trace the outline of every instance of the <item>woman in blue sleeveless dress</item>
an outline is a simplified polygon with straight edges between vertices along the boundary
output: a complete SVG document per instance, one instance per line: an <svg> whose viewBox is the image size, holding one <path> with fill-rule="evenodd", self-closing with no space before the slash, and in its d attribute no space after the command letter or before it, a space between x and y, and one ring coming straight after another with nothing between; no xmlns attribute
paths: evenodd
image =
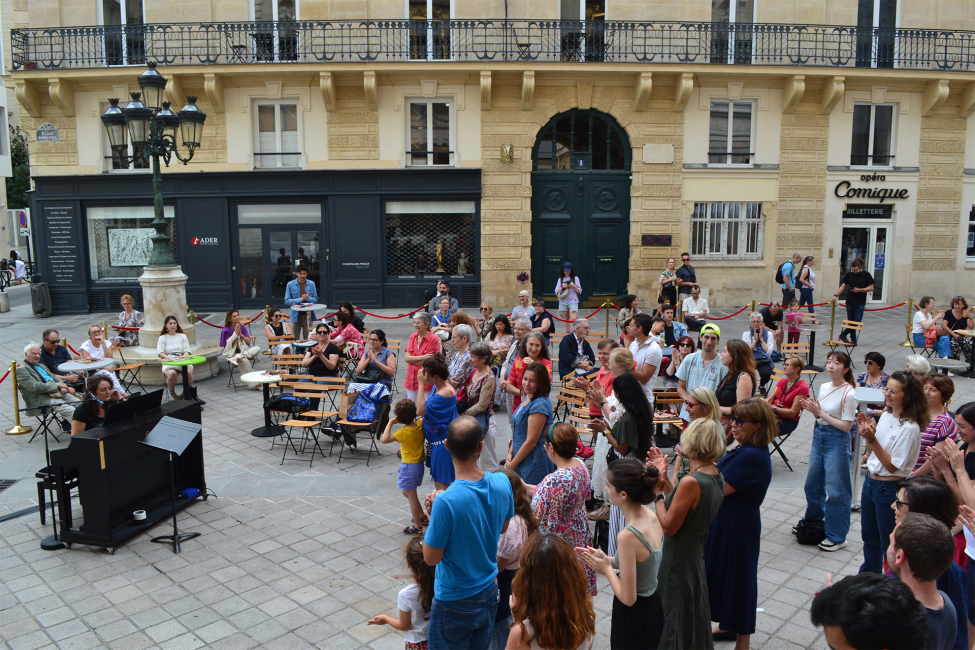
<svg viewBox="0 0 975 650"><path fill-rule="evenodd" d="M431 476L438 490L446 489L455 478L452 460L449 452L444 445L449 424L458 417L455 391L448 381L449 373L448 367L438 355L424 361L417 377L419 388L417 392L417 414L423 418L424 437L428 445L427 464L431 471ZM428 398L425 385L433 382L434 388Z"/></svg>

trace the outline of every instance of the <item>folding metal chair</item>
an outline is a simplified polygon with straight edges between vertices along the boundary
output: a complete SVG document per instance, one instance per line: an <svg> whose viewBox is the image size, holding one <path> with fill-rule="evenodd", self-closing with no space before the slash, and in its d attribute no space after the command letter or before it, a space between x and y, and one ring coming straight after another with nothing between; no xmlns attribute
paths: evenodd
<svg viewBox="0 0 975 650"><path fill-rule="evenodd" d="M915 345L913 337L912 325L905 324L907 339L914 354L927 358L932 358L936 352L936 348L932 346L919 347Z"/></svg>
<svg viewBox="0 0 975 650"><path fill-rule="evenodd" d="M378 457L380 453L376 442L377 438L385 428L389 420L390 403L387 399L378 405L376 419L370 423L352 422L342 418L335 423L341 427L343 436L333 437L332 447L337 441L341 445L339 457L337 463L341 462L344 451L347 446L345 439L346 434L350 435L357 442L361 434L367 434L370 442L367 457L367 467L374 450ZM350 449L357 450L357 444Z"/></svg>
<svg viewBox="0 0 975 650"><path fill-rule="evenodd" d="M123 364L116 367L116 374L121 385L123 385L127 393L132 393L131 387L133 383L137 383L142 391L147 392L139 378L139 369L146 365L143 363L129 363L124 359L123 346L117 344L112 348L113 354L117 352Z"/></svg>
<svg viewBox="0 0 975 650"><path fill-rule="evenodd" d="M858 344L853 341L844 341L836 339L825 342L831 349L831 351L835 351L839 347L843 347L847 353L852 355L852 351ZM862 334L864 324L862 322L843 319L841 326L841 335L844 330L850 330L856 333L857 341ZM851 360L851 365L854 365Z"/></svg>

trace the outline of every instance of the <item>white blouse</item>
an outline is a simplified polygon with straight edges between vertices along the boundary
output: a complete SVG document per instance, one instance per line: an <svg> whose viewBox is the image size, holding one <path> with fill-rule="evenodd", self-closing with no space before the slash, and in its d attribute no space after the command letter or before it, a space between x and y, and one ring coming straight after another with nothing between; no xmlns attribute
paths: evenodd
<svg viewBox="0 0 975 650"><path fill-rule="evenodd" d="M910 421L902 422L891 413L885 412L880 418L876 427L876 440L889 455L893 465L898 468L896 472L890 472L877 458L876 454L871 454L867 464L868 472L880 476L892 476L908 477L916 464L920 450L921 432L917 423Z"/></svg>
<svg viewBox="0 0 975 650"><path fill-rule="evenodd" d="M176 355L182 353L190 353L190 347L188 339L184 333L178 333L173 335L167 334L159 336L157 343L157 353L164 353L168 355Z"/></svg>

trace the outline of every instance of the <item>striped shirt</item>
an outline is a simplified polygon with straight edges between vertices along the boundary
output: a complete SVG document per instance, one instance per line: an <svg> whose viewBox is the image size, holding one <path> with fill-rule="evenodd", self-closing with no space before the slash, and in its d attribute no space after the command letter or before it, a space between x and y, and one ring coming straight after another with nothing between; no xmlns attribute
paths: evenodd
<svg viewBox="0 0 975 650"><path fill-rule="evenodd" d="M949 412L946 409L943 413L934 418L928 426L921 434L921 452L913 470L916 470L922 466L926 459L926 450L938 441L948 438L957 443L958 439L956 431L956 425Z"/></svg>

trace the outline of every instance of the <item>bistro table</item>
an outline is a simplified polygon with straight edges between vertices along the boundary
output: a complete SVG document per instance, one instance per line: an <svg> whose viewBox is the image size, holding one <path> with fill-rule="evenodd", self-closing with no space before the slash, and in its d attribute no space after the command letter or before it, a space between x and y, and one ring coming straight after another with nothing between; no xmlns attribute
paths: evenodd
<svg viewBox="0 0 975 650"><path fill-rule="evenodd" d="M829 330L823 325L810 327L802 326L802 332L809 332L809 343L810 347L809 351L807 368L819 372L823 371L822 367L815 365L814 358L815 358L816 340L816 336L817 332L824 332Z"/></svg>
<svg viewBox="0 0 975 650"><path fill-rule="evenodd" d="M104 358L106 359L75 360L64 362L58 366L58 370L62 372L91 372L108 367L114 364L114 359Z"/></svg>
<svg viewBox="0 0 975 650"><path fill-rule="evenodd" d="M862 453L863 437L857 433L854 437L854 450L851 465L852 504L851 511L860 511L860 500L857 490L860 477L860 465ZM870 404L885 403L886 393L880 389L864 387L857 387L854 392L858 400L858 408L867 408Z"/></svg>
<svg viewBox="0 0 975 650"><path fill-rule="evenodd" d="M296 341L292 343L292 346L298 349L305 351L315 346L318 342L314 340L310 340L308 341Z"/></svg>
<svg viewBox="0 0 975 650"><path fill-rule="evenodd" d="M968 378L975 378L975 354L973 354L968 369L965 373L959 373ZM955 332L963 336L971 338L975 338L975 330L958 330Z"/></svg>
<svg viewBox="0 0 975 650"><path fill-rule="evenodd" d="M291 306L286 306L285 309L294 310L300 312L310 312L323 310L327 309L327 305L318 303L310 304L306 303L302 303Z"/></svg>
<svg viewBox="0 0 975 650"><path fill-rule="evenodd" d="M958 372L964 372L969 370L970 368L969 364L964 361L948 358L942 358L932 357L928 359L929 365L945 372L951 371Z"/></svg>
<svg viewBox="0 0 975 650"><path fill-rule="evenodd" d="M197 365L206 362L206 357L197 355L191 355L188 356L170 359L161 361L161 365L180 368L182 374L183 396L185 399L189 399L189 381L187 367Z"/></svg>
<svg viewBox="0 0 975 650"><path fill-rule="evenodd" d="M250 383L262 383L263 395L264 426L256 428L251 431L252 436L264 438L269 437L275 437L284 434L284 427L272 423L268 405L270 400L269 385L281 381L280 375L269 374L266 372L252 372L241 376L242 381Z"/></svg>

